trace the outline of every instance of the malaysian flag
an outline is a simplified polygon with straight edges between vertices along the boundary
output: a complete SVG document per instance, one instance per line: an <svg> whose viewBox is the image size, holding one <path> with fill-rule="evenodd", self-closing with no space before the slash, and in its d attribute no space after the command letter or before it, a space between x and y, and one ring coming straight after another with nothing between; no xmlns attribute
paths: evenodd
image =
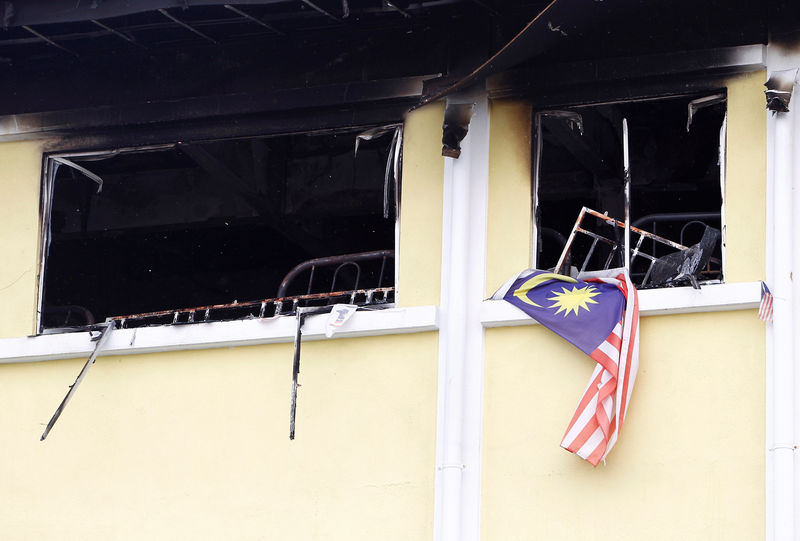
<svg viewBox="0 0 800 541"><path fill-rule="evenodd" d="M639 318L637 293L624 268L582 274L580 280L549 272L534 270L525 271L505 284L492 298L506 300L590 356L597 364L561 443L562 447L595 465L604 460L616 442L625 417L637 373L639 344L638 333Z"/></svg>
<svg viewBox="0 0 800 541"><path fill-rule="evenodd" d="M765 322L773 322L773 296L764 282L761 282L761 297L758 314L759 319Z"/></svg>

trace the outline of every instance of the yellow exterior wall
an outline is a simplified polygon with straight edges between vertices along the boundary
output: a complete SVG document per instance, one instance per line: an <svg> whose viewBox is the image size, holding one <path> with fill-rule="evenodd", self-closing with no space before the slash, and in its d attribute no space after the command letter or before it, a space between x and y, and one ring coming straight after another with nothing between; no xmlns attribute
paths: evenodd
<svg viewBox="0 0 800 541"><path fill-rule="evenodd" d="M766 72L760 71L732 78L728 83L728 114L726 151L727 155L726 182L726 281L756 281L765 279L766 207L766 130L764 88Z"/></svg>
<svg viewBox="0 0 800 541"><path fill-rule="evenodd" d="M296 441L288 441L291 344L100 358L46 442L37 441L46 423L84 360L0 366L0 472L6 488L0 492L2 539L388 539L428 539L432 536L438 337L436 333L309 342L303 345ZM749 540L764 538L764 328L751 311L642 318L641 371L623 434L607 465L594 468L559 448L560 440L593 367L590 359L541 327L490 329L486 334L482 500L482 539L725 539ZM443 105L435 104L411 113L406 121L402 213L398 255L401 306L440 303L443 158L440 153ZM522 102L496 101L491 104L487 294L530 262L530 109ZM761 73L738 77L729 86L727 209L729 282L763 277L764 119ZM0 144L2 202L7 220L2 239L9 256L0 269L0 338L33 332L38 259L41 146L37 143Z"/></svg>
<svg viewBox="0 0 800 541"><path fill-rule="evenodd" d="M490 144L487 249L486 292L487 297L491 295L508 279L520 271L531 266L532 227L531 182L531 153L532 121L530 104L522 101L496 100L490 103Z"/></svg>
<svg viewBox="0 0 800 541"><path fill-rule="evenodd" d="M230 348L99 358L45 443L38 441L45 425L82 366L83 359L0 366L0 476L5 480L0 495L0 537L5 540L277 539L330 540L374 539L391 540L432 538L438 341L436 332L303 343L295 441L288 440L292 355L291 344ZM436 104L409 115L404 146L405 183L399 260L405 305L439 304L443 159L439 153L443 108ZM0 204L5 205L3 241L7 256L0 270L0 337L24 336L34 330L39 238L39 196L43 147L33 143L0 144Z"/></svg>
<svg viewBox="0 0 800 541"><path fill-rule="evenodd" d="M437 334L421 334L310 342L303 344L296 439L288 441L292 349L291 344L99 358L45 443L38 441L45 424L84 362L79 360L0 366L0 431L4 439L0 456L0 519L3 540L280 539L328 540L375 539L395 540L426 539L432 537Z"/></svg>
<svg viewBox="0 0 800 541"><path fill-rule="evenodd" d="M576 539L603 541L676 540L719 541L764 539L764 327L752 311L642 318L640 370L621 437L604 464L595 468L558 446L592 371L592 360L541 326L487 330L486 338L486 366L482 486L482 539L570 541Z"/></svg>
<svg viewBox="0 0 800 541"><path fill-rule="evenodd" d="M624 430L606 465L595 468L560 448L559 444L595 364L574 347L540 326L486 330L482 474L482 539L525 540L751 540L764 539L765 331L753 310L734 312L648 317L641 319L641 367ZM727 199L727 282L761 280L764 274L766 136L762 72L735 77L728 82ZM487 278L488 293L528 264L530 249L530 178L521 167L510 166L498 150L512 144L516 155L530 151L519 146L530 133L524 103L493 105L492 137Z"/></svg>
<svg viewBox="0 0 800 541"><path fill-rule="evenodd" d="M3 220L3 226L0 230L0 244L3 248L3 261L0 267L0 311L0 338L23 336L33 333L35 329L36 298L39 261L39 249L40 227L39 215L42 157L41 143L31 142L0 143L0 210Z"/></svg>
<svg viewBox="0 0 800 541"><path fill-rule="evenodd" d="M434 103L407 114L405 121L403 155L403 169L400 232L398 251L399 281L398 286L398 306L427 305L438 305L440 301L442 238L442 226L444 159L441 154L441 140L444 103Z"/></svg>

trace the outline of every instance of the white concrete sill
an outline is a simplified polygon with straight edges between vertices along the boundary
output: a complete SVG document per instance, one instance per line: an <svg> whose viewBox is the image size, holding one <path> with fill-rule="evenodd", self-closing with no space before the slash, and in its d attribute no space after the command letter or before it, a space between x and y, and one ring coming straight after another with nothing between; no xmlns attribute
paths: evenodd
<svg viewBox="0 0 800 541"><path fill-rule="evenodd" d="M760 282L743 282L737 283L703 285L700 290L687 287L644 290L639 292L641 316L680 314L698 312L727 311L752 309L759 307L761 292ZM481 305L481 323L488 328L495 327L539 324L514 306L503 300L486 300Z"/></svg>
<svg viewBox="0 0 800 541"><path fill-rule="evenodd" d="M276 318L272 318L160 326L117 330L113 332L100 356L133 354L192 349L203 349L294 342L296 318L290 315ZM438 330L438 306L417 306L411 307L356 312L336 333L332 339L422 332ZM42 361L81 357L88 357L94 347L88 332L67 333L0 339L0 364ZM328 315L321 314L307 317L303 329L303 341L325 339L325 327Z"/></svg>

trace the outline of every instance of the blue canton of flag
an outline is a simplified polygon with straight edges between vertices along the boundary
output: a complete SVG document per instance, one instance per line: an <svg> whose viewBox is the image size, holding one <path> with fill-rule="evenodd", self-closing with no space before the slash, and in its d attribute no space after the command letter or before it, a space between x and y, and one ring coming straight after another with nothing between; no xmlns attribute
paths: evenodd
<svg viewBox="0 0 800 541"><path fill-rule="evenodd" d="M522 310L531 317L589 355L605 340L620 321L625 305L625 297L616 285L607 283L590 283L561 275L537 270L516 279L507 290L502 298Z"/></svg>

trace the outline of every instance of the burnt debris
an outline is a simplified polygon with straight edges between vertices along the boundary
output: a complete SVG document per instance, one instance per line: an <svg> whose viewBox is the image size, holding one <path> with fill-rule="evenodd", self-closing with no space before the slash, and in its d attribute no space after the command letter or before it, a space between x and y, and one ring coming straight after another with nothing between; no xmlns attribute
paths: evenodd
<svg viewBox="0 0 800 541"><path fill-rule="evenodd" d="M789 69L771 73L765 85L766 105L767 109L773 112L789 112L789 107L795 83L797 83L798 69Z"/></svg>
<svg viewBox="0 0 800 541"><path fill-rule="evenodd" d="M394 244L395 208L384 201L395 200L392 183L385 187L386 164L394 150L388 137L361 142L357 157L352 152L355 131L166 145L159 147L52 157L79 167L51 167L51 193L41 321L42 328L88 323L126 314L173 313L180 307L230 307L245 308L243 301L354 290L379 289L383 298L393 286L394 273L389 251L381 252L378 259L336 269L317 264L313 283L279 287L285 274L302 261L338 254L352 254L383 248L390 251ZM104 191L97 193L97 180L87 176L83 169L102 179ZM222 317L223 310L214 308L212 317Z"/></svg>
<svg viewBox="0 0 800 541"><path fill-rule="evenodd" d="M649 276L653 260L701 241L703 230L690 224L699 220L704 224L720 231L724 178L720 164L723 153L726 106L723 93L707 96L689 95L660 99L581 106L542 111L536 114L534 123L535 151L534 157L535 211L537 231L537 269L559 268L566 273L572 264L578 270L595 270L626 265L625 230L614 217L630 216L631 236L628 254L632 279L638 284L656 285ZM584 208L601 210L591 228L573 222ZM716 263L722 259L722 244L717 239L709 255ZM703 280L722 280L721 266L717 265L714 271L704 276ZM630 169L630 197L626 197L626 164ZM593 232L589 234L570 235L575 226ZM623 128L627 123L629 144L626 154ZM687 132L687 110L691 115L691 125ZM638 235L643 229L653 237Z"/></svg>

